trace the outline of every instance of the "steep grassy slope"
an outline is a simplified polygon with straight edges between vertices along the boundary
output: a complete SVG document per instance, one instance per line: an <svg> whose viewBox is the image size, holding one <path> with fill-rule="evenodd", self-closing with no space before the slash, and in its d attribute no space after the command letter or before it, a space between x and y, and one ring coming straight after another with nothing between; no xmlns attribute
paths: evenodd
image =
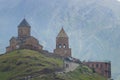
<svg viewBox="0 0 120 80"><path fill-rule="evenodd" d="M10 53L6 54L2 56L0 56L0 80L7 80L11 78L15 78L20 76L21 78L28 75L40 74L45 72L45 71L42 70L50 71L54 71L54 69L64 67L62 66L63 62L63 61L59 59L51 58L47 57L42 54L39 53L35 51L27 50L20 50L18 51L14 51Z"/></svg>
<svg viewBox="0 0 120 80"><path fill-rule="evenodd" d="M73 72L65 73L53 73L57 70L62 68L63 66L63 61L61 59L55 58L47 57L44 55L38 52L30 50L17 50L12 52L11 52L7 54L0 56L0 80L24 80L24 78L29 76L33 76L34 77L29 80L107 80L103 77L98 75L99 74L92 73L92 70L85 66L81 65L75 70Z"/></svg>

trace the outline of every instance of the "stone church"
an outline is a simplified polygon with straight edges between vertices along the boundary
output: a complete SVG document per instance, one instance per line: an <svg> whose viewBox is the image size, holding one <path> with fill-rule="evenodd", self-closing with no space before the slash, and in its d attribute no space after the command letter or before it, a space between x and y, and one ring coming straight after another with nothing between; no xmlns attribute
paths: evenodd
<svg viewBox="0 0 120 80"><path fill-rule="evenodd" d="M8 52L12 51L16 49L29 49L38 50L42 50L43 46L39 44L39 41L35 38L32 36L31 35L31 27L27 21L25 20L27 19L23 19L22 21L18 26L18 37L12 37L9 42L10 42L10 46L6 47L6 52Z"/></svg>
<svg viewBox="0 0 120 80"><path fill-rule="evenodd" d="M21 23L18 26L18 37L12 37L10 40L10 45L6 48L6 52L8 52L18 49L29 49L39 51L44 51L43 48L43 46L39 44L39 41L35 38L32 36L31 35L31 27L27 21L25 20L27 19L23 19ZM54 54L62 57L65 58L73 58L73 59L74 60L70 59L71 60L74 62L77 60L74 58L72 57L71 48L69 48L69 38L64 29L62 28L58 34L56 38L56 48L54 50L53 56ZM111 62L97 62L93 61L95 62L83 62L83 64L91 68L92 69L94 69L94 73L95 72L107 78L111 78Z"/></svg>

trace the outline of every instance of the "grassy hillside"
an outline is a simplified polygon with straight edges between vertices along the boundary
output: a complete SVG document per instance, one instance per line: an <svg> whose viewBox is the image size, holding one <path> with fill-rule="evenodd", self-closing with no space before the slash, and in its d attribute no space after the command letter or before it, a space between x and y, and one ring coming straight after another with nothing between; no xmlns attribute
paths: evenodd
<svg viewBox="0 0 120 80"><path fill-rule="evenodd" d="M44 55L36 51L29 50L23 49L25 50L17 50L4 55L0 56L0 80L22 80L27 76L32 76L34 77L29 80L105 80L105 78L93 73L92 73L91 69L87 68L89 67L83 66L82 65L75 70L75 71L67 73L61 73L63 74L59 73L60 74L56 73L53 73L57 70L62 68L63 66L63 61L61 59L55 58L47 57Z"/></svg>
<svg viewBox="0 0 120 80"><path fill-rule="evenodd" d="M107 79L97 74L92 72L92 70L85 66L81 66L83 65L80 66L75 70L71 72L67 73L61 73L57 74L59 73L55 74L50 74L39 76L38 76L35 78L30 80L107 80Z"/></svg>
<svg viewBox="0 0 120 80"><path fill-rule="evenodd" d="M61 68L63 63L63 61L59 59L50 58L45 56L44 55L39 53L35 51L27 50L20 50L18 51L14 51L10 53L6 54L2 56L0 56L0 79L3 80L8 80L10 78L15 78L19 76L22 77L23 75L23 77L28 75L32 75L41 73L43 73L39 71L45 70L47 69L52 71L53 70L55 69L53 68Z"/></svg>
<svg viewBox="0 0 120 80"><path fill-rule="evenodd" d="M87 67L85 66L81 66L83 65L80 66L75 70L72 72L70 72L66 74L60 75L62 74L56 75L66 80L107 80L105 78L95 73L93 73L93 71Z"/></svg>

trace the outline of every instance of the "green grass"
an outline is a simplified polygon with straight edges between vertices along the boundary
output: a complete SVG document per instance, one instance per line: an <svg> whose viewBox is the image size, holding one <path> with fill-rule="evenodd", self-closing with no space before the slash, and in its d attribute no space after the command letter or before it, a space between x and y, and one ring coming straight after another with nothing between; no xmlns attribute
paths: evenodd
<svg viewBox="0 0 120 80"><path fill-rule="evenodd" d="M25 49L21 50L17 50L4 55L0 56L0 80L7 80L11 79L16 80L21 80L18 78L23 77L30 75L39 75L35 77L30 80L106 80L105 78L97 74L93 73L91 69L86 66L81 65L75 70L71 72L62 74L58 74L52 73L53 72L54 72L54 69L58 68L58 69L63 67L63 62L62 60L57 58L47 57L44 55L36 51L28 50ZM48 74L47 73L43 74L45 73L38 73L43 70L45 69L49 69L50 71L51 69L51 73Z"/></svg>
<svg viewBox="0 0 120 80"><path fill-rule="evenodd" d="M92 72L92 70L85 66L81 66L83 65L80 66L75 70L71 72L67 73L59 74L52 74L42 75L37 77L31 80L107 80L107 79L97 74Z"/></svg>
<svg viewBox="0 0 120 80"><path fill-rule="evenodd" d="M93 73L91 69L86 66L80 65L82 66L80 66L75 70L71 72L67 73L60 75L62 74L58 74L57 77L64 80L108 80L106 78L95 73Z"/></svg>
<svg viewBox="0 0 120 80"><path fill-rule="evenodd" d="M61 59L59 59L47 57L40 53L36 51L28 50L18 50L11 52L7 54L0 56L0 79L4 80L8 80L8 79L17 77L18 76L24 76L31 75L42 70L47 68L48 69L54 70L52 69L57 68L62 68L63 62Z"/></svg>

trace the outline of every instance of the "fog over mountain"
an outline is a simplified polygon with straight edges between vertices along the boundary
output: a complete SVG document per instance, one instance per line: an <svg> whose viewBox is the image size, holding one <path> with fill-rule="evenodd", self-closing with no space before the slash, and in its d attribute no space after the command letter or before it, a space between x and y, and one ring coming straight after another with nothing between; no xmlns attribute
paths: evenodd
<svg viewBox="0 0 120 80"><path fill-rule="evenodd" d="M119 71L120 65L118 61L120 61L119 57L120 55L120 26L120 2L116 0L68 0L70 1L64 0L12 0L8 2L7 0L0 0L0 48L0 52L3 53L5 52L5 47L8 46L8 40L13 36L17 36L17 26L21 21L24 17L26 18L32 27L32 35L39 39L40 43L44 46L44 49L46 49L52 52L55 47L55 40L58 33L62 26L63 26L65 30L68 34L70 41L70 47L72 48L72 52L73 56L80 59L81 60L89 60L102 61L106 60L112 62L112 74L114 79L116 80L120 80L120 73Z"/></svg>

